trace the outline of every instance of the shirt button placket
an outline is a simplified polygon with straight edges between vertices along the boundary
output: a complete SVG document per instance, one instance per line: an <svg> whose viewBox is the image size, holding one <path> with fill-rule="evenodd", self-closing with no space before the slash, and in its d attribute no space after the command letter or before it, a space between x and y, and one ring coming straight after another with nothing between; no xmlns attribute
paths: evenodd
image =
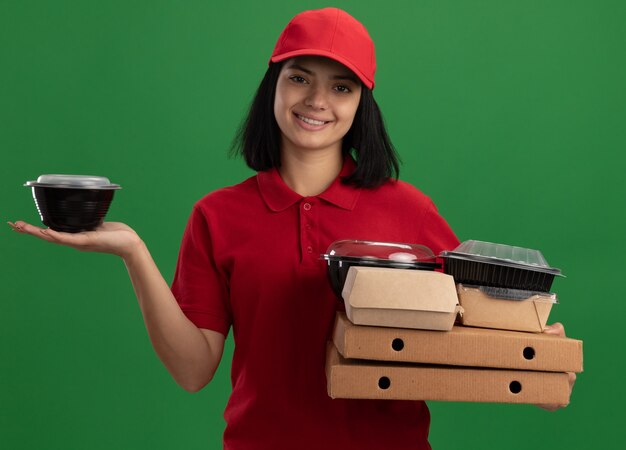
<svg viewBox="0 0 626 450"><path fill-rule="evenodd" d="M313 210L314 204L310 199L304 199L301 204L300 213L301 232L300 234L301 240L300 244L301 246L302 262L306 264L314 259L314 241L312 233L315 211Z"/></svg>

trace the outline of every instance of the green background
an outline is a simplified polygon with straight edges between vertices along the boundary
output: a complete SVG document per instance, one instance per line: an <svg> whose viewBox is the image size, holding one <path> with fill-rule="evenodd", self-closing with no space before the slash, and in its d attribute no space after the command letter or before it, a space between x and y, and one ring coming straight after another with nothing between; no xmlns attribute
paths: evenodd
<svg viewBox="0 0 626 450"><path fill-rule="evenodd" d="M623 1L554 0L550 1L335 1L364 23L376 42L378 58L376 97L404 163L400 175L432 197L461 240L478 239L540 249L550 264L568 276L552 285L560 300L549 320L564 322L568 335L584 340L585 372L579 375L569 408L551 414L529 405L432 403L431 443L435 449L624 448L624 356L623 315L624 197L626 8ZM22 184L44 173L101 174L122 185L107 218L131 224L146 241L165 278L171 281L182 232L193 203L207 192L252 175L241 160L227 158L227 148L261 77L278 34L295 12L327 5L319 2L197 1L0 1L0 211L3 221L20 219L40 223L30 193ZM222 414L230 390L229 367L231 340L214 382L198 394L188 394L173 382L152 351L123 263L114 256L81 253L13 233L7 225L0 233L0 446L4 449L219 449L224 425Z"/></svg>

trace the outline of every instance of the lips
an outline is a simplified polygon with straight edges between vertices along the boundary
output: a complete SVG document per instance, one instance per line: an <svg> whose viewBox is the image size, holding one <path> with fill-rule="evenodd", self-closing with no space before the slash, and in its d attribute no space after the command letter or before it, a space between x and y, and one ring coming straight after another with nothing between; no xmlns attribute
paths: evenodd
<svg viewBox="0 0 626 450"><path fill-rule="evenodd" d="M312 118L308 117L295 113L293 114L301 121L309 125L316 127L322 126L328 123L329 123L329 121L325 121Z"/></svg>

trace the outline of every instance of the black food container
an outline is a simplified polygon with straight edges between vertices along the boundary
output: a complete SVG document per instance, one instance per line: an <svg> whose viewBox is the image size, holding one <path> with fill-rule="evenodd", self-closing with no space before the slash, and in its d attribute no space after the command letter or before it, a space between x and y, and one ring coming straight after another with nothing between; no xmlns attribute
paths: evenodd
<svg viewBox="0 0 626 450"><path fill-rule="evenodd" d="M560 269L550 267L540 251L507 245L471 240L464 242L452 251L445 251L438 255L444 259L444 272L453 276L456 283L524 290L528 291L549 292L555 276L562 276Z"/></svg>
<svg viewBox="0 0 626 450"><path fill-rule="evenodd" d="M112 201L115 190L120 189L119 185L113 184L106 178L97 176L48 174L39 176L37 180L25 182L25 186L31 187L34 200L43 224L54 230L73 233L92 230L102 223Z"/></svg>
<svg viewBox="0 0 626 450"><path fill-rule="evenodd" d="M329 246L326 254L320 256L328 262L328 273L331 285L336 295L342 300L342 292L349 268L353 266L361 266L421 270L434 270L442 265L436 262L436 255L427 247L416 244L393 243L358 240L338 240Z"/></svg>

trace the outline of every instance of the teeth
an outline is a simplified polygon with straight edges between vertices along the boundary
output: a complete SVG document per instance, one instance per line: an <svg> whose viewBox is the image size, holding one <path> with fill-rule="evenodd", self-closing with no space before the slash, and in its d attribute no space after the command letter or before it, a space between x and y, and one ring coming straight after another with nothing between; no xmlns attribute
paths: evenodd
<svg viewBox="0 0 626 450"><path fill-rule="evenodd" d="M326 122L312 119L299 115L297 115L298 118L306 123L313 125L319 126L325 124Z"/></svg>

